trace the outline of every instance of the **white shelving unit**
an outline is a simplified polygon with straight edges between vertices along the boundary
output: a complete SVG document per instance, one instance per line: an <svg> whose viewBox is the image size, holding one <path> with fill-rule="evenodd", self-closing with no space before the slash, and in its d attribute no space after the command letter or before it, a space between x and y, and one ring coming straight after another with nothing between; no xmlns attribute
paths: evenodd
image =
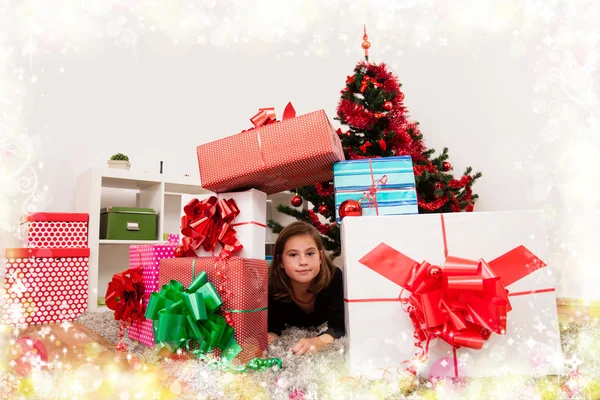
<svg viewBox="0 0 600 400"><path fill-rule="evenodd" d="M84 212L89 214L89 236L88 240L90 249L88 291L88 311L95 311L99 310L98 297L103 298L109 282L114 274L128 268L129 245L160 243L164 233L177 233L179 229L181 202L181 194L197 194L212 193L200 186L198 177L171 177L161 174L117 169L93 168L86 171L78 177L76 184L74 208L76 212ZM153 240L99 240L100 222L100 208L110 206L140 207L156 209L157 215L157 237Z"/></svg>
<svg viewBox="0 0 600 400"><path fill-rule="evenodd" d="M90 249L88 289L88 311L98 311L105 308L98 305L98 299L104 297L109 282L114 274L126 270L129 262L129 245L161 243L164 233L180 233L181 196L185 194L206 194L212 192L201 187L198 177L171 177L161 174L118 169L100 168L93 168L86 171L79 176L76 183L74 211L89 213L89 234L88 241ZM157 236L155 240L99 240L100 222L100 209L107 206L139 207L155 209L158 216ZM295 193L283 192L267 196L267 220L271 219L285 225L296 220L276 211L276 204L289 204ZM267 228L266 237L267 254L276 240L276 236Z"/></svg>

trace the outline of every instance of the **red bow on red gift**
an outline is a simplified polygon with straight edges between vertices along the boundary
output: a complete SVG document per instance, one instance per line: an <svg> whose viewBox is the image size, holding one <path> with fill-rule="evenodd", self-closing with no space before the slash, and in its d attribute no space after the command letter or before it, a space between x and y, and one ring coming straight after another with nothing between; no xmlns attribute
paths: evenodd
<svg viewBox="0 0 600 400"><path fill-rule="evenodd" d="M506 287L536 270L545 266L543 262L522 245L489 262L482 259L476 261L447 255L442 269L425 261L419 263L385 244L381 243L361 259L361 263L401 286L405 290L411 292L410 296L400 299L404 304L408 304L407 311L414 326L414 336L417 340L416 346L422 349L421 360L427 359L427 346L423 350L422 343L436 337L444 340L455 348L466 347L480 350L492 332L505 335L507 323L507 313L511 308Z"/></svg>
<svg viewBox="0 0 600 400"><path fill-rule="evenodd" d="M241 250L243 246L236 237L236 231L229 225L240 212L240 211L233 199L218 199L214 195L204 200L192 199L184 208L184 215L181 220L181 233L185 236L182 241L183 249L185 255L191 257L196 257L195 251L202 246L206 252L210 252L214 250L217 244L221 244L222 248L219 254L219 258L225 258Z"/></svg>
<svg viewBox="0 0 600 400"><path fill-rule="evenodd" d="M256 129L262 126L267 125L271 123L277 122L275 109L272 107L267 108L260 108L258 113L250 119ZM291 102L288 102L284 110L282 120L284 120L295 117L296 112Z"/></svg>

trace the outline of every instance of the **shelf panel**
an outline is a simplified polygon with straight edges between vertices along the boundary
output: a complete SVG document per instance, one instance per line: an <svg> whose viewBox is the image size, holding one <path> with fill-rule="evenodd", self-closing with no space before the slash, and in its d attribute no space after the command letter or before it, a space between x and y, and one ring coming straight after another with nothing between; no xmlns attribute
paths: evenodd
<svg viewBox="0 0 600 400"><path fill-rule="evenodd" d="M99 242L100 245L127 245L152 244L156 244L167 243L167 241L159 240L118 240L100 239Z"/></svg>

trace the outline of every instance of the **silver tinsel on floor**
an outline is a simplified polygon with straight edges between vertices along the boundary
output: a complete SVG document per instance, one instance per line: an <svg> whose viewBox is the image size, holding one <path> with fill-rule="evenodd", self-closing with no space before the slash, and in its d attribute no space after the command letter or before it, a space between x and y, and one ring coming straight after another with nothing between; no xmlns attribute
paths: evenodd
<svg viewBox="0 0 600 400"><path fill-rule="evenodd" d="M278 357L283 361L283 368L279 370L274 368L264 372L235 373L223 370L216 370L209 363L199 360L187 361L175 360L158 356L155 351L124 337L128 351L141 357L145 362L160 365L169 375L178 377L186 389L179 396L194 399L280 399L284 400L293 399L297 400L322 399L372 399L371 384L365 381L358 381L350 376L345 366L345 338L337 340L319 353L300 356L294 355L289 349L301 338L314 336L317 331L308 331L290 327L275 343L271 344L265 357ZM118 342L118 324L113 318L113 312L86 313L79 318L79 322L113 343ZM392 398L404 398L396 383L391 388L385 388L392 391Z"/></svg>

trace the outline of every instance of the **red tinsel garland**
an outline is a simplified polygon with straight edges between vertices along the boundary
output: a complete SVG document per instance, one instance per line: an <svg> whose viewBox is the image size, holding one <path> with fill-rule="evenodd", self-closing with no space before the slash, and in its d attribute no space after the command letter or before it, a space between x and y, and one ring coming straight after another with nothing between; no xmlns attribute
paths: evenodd
<svg viewBox="0 0 600 400"><path fill-rule="evenodd" d="M334 186L331 184L329 184L328 188L324 188L322 184L321 183L317 183L316 185L315 183L315 188L320 197L326 197L331 196L334 192Z"/></svg>
<svg viewBox="0 0 600 400"><path fill-rule="evenodd" d="M378 121L371 111L365 109L363 106L348 99L342 99L338 107L338 116L346 121L349 125L355 129L364 130L368 130Z"/></svg>
<svg viewBox="0 0 600 400"><path fill-rule="evenodd" d="M448 196L445 195L435 200L430 202L426 202L418 198L418 207L430 211L434 211L439 209L449 200Z"/></svg>
<svg viewBox="0 0 600 400"><path fill-rule="evenodd" d="M326 235L329 233L330 228L331 224L327 225L321 223L318 216L316 214L313 210L308 210L309 217L313 225L321 234Z"/></svg>

